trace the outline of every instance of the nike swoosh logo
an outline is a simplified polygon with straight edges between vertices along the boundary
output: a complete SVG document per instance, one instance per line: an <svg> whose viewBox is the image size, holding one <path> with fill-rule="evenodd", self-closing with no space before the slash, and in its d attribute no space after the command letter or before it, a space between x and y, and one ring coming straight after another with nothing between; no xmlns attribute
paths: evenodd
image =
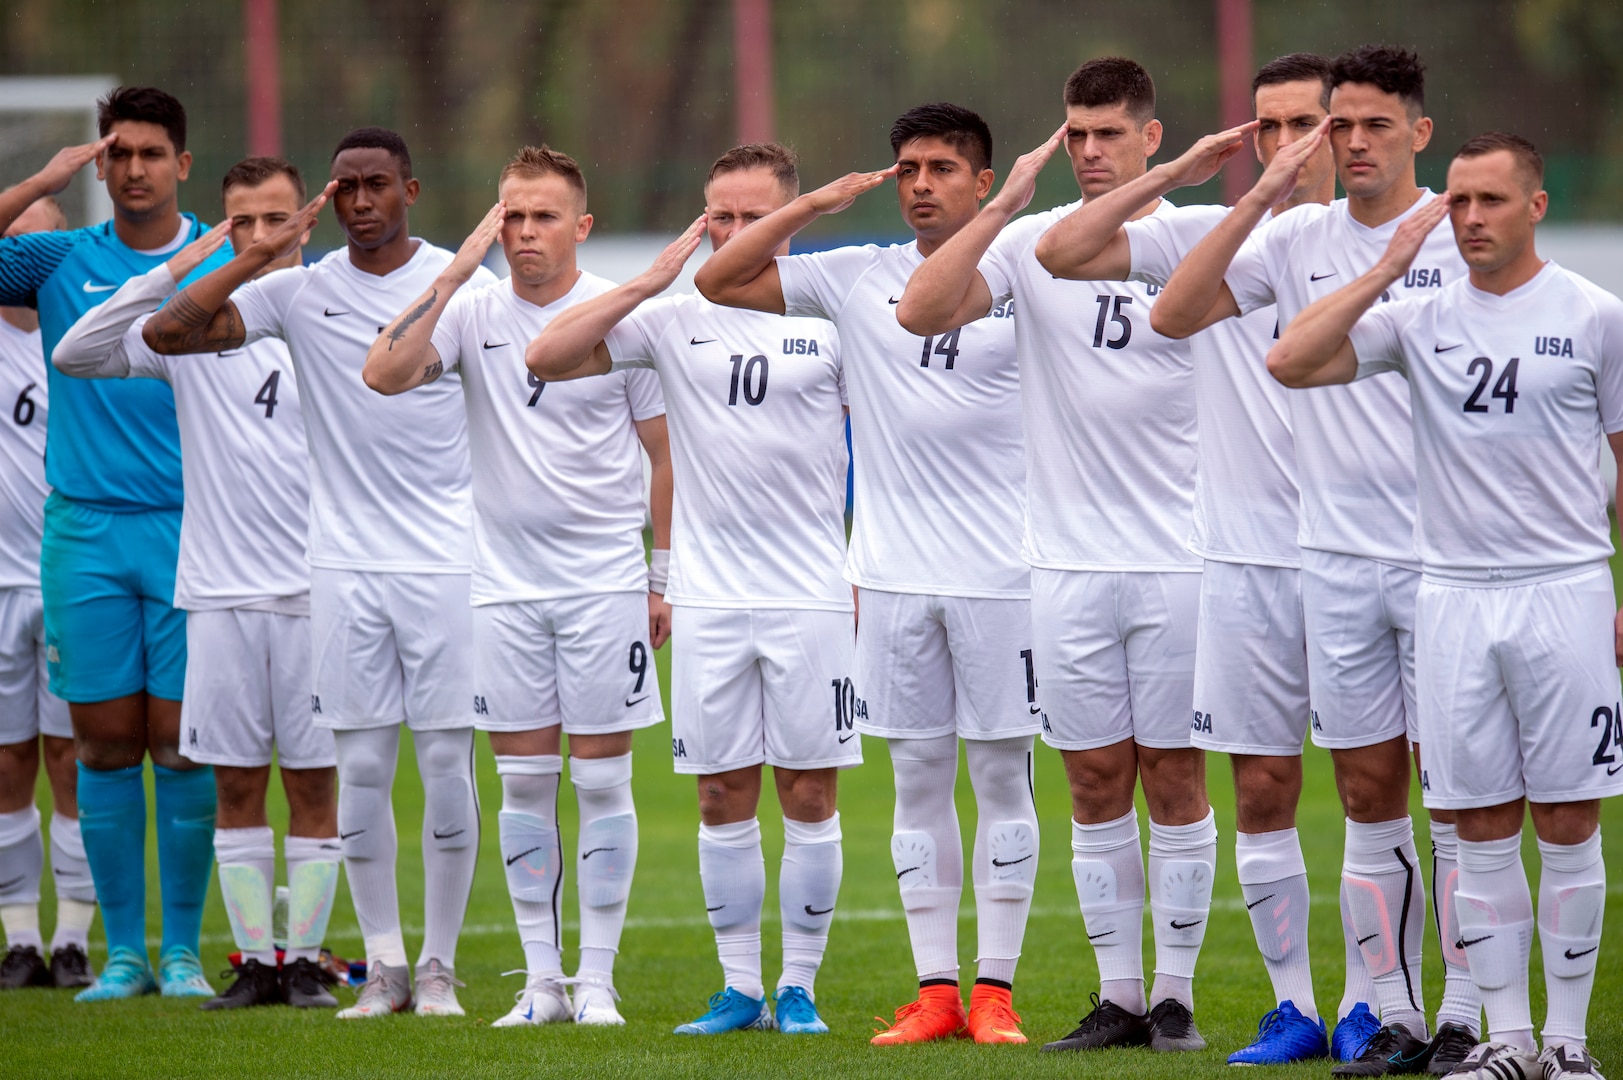
<svg viewBox="0 0 1623 1080"><path fill-rule="evenodd" d="M817 910L814 909L808 904L803 907L807 915L818 916L832 912L833 908L832 905L829 909Z"/></svg>
<svg viewBox="0 0 1623 1080"><path fill-rule="evenodd" d="M1276 894L1269 894L1256 901L1246 904L1247 910L1250 910L1272 898Z"/></svg>
<svg viewBox="0 0 1623 1080"><path fill-rule="evenodd" d="M714 342L719 339L705 339L701 340L694 337L690 337L690 345L695 346Z"/></svg>
<svg viewBox="0 0 1623 1080"><path fill-rule="evenodd" d="M341 833L339 839L343 841L362 834L368 830L364 829L356 830L346 833Z"/></svg>
<svg viewBox="0 0 1623 1080"><path fill-rule="evenodd" d="M1204 920L1196 920L1186 923L1180 923L1175 919L1169 921L1172 929L1178 930L1190 928L1200 925Z"/></svg>
<svg viewBox="0 0 1623 1080"><path fill-rule="evenodd" d="M1438 344L1434 344L1434 353L1438 354L1450 351L1462 347L1462 343L1446 346Z"/></svg>
<svg viewBox="0 0 1623 1080"><path fill-rule="evenodd" d="M1032 705L1028 707L1030 715L1038 715L1041 711L1041 705Z"/></svg>
<svg viewBox="0 0 1623 1080"><path fill-rule="evenodd" d="M600 852L609 852L617 850L617 847L599 847L587 851L581 856L582 862L589 858L594 854Z"/></svg>
<svg viewBox="0 0 1623 1080"><path fill-rule="evenodd" d="M97 285L87 280L83 285L82 288L85 293L96 293L112 291L119 287L116 285Z"/></svg>
<svg viewBox="0 0 1623 1080"><path fill-rule="evenodd" d="M334 312L328 309L324 308L323 313L325 317L335 317L350 314L351 312L347 310L343 310L338 312Z"/></svg>
<svg viewBox="0 0 1623 1080"><path fill-rule="evenodd" d="M1575 960L1589 954L1597 951L1598 945L1576 953L1569 949L1564 950L1564 956L1570 960ZM0 890L3 890L4 886L0 884Z"/></svg>
<svg viewBox="0 0 1623 1080"><path fill-rule="evenodd" d="M1606 771L1608 776L1616 775L1621 770L1623 770L1623 763L1608 767Z"/></svg>
<svg viewBox="0 0 1623 1080"><path fill-rule="evenodd" d="M21 883L26 875L20 875L12 879L0 883L0 893Z"/></svg>
<svg viewBox="0 0 1623 1080"><path fill-rule="evenodd" d="M1310 274L1310 281L1315 282L1331 277L1336 276L1338 272L1332 271L1332 272L1320 275L1321 274Z"/></svg>
<svg viewBox="0 0 1623 1080"><path fill-rule="evenodd" d="M487 350L496 348L505 347L511 343L506 342L493 344L486 341L483 344L483 348Z"/></svg>
<svg viewBox="0 0 1623 1080"><path fill-rule="evenodd" d="M922 866L915 866L897 872L897 880L901 879L906 874L922 869Z"/></svg>
<svg viewBox="0 0 1623 1080"><path fill-rule="evenodd" d="M319 844L319 850L330 851L340 850L339 845L328 843Z"/></svg>
<svg viewBox="0 0 1623 1080"><path fill-rule="evenodd" d="M1463 937L1456 942L1456 946L1462 949L1470 947L1490 939L1495 936L1490 934L1474 939L1465 939Z"/></svg>
<svg viewBox="0 0 1623 1080"><path fill-rule="evenodd" d="M1032 858L1031 853L1026 856L1015 860L1005 862L1001 861L994 857L991 861L993 866L1000 868L1016 865Z"/></svg>
<svg viewBox="0 0 1623 1080"><path fill-rule="evenodd" d="M707 913L718 911L723 909L727 905L723 904L712 907L707 907L706 909Z"/></svg>
<svg viewBox="0 0 1623 1080"><path fill-rule="evenodd" d="M1088 934L1088 938L1090 941L1115 933L1115 930L1108 930L1094 934Z"/></svg>
<svg viewBox="0 0 1623 1080"><path fill-rule="evenodd" d="M626 699L624 703L626 708L632 707L647 699L651 695L644 695L634 699Z"/></svg>
<svg viewBox="0 0 1623 1080"><path fill-rule="evenodd" d="M892 297L888 299L888 304L895 305L899 304L899 298Z"/></svg>
<svg viewBox="0 0 1623 1080"><path fill-rule="evenodd" d="M507 866L511 866L528 855L537 851L542 850L542 846L538 845L516 855L509 857L505 860Z"/></svg>
<svg viewBox="0 0 1623 1080"><path fill-rule="evenodd" d="M240 355L243 350L228 350L217 353L218 357L222 358Z"/></svg>
<svg viewBox="0 0 1623 1080"><path fill-rule="evenodd" d="M1372 939L1379 936L1378 932L1357 939L1356 944L1360 946Z"/></svg>
<svg viewBox="0 0 1623 1080"><path fill-rule="evenodd" d="M839 737L837 741L841 745L843 745L855 737L855 732Z"/></svg>
<svg viewBox="0 0 1623 1080"><path fill-rule="evenodd" d="M453 831L443 834L436 829L432 831L432 836L436 839L448 839L463 834L467 830L464 828L460 828Z"/></svg>

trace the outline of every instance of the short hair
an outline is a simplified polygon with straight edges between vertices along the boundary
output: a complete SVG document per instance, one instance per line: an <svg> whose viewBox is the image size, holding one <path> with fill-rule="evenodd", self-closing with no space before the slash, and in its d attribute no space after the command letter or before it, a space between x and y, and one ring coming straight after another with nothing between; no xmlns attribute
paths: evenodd
<svg viewBox="0 0 1623 1080"><path fill-rule="evenodd" d="M792 194L799 193L798 155L791 147L775 142L741 144L727 151L713 163L705 180L705 188L719 176L728 173L762 169L769 170L783 189Z"/></svg>
<svg viewBox="0 0 1623 1080"><path fill-rule="evenodd" d="M544 143L540 147L525 145L504 165L498 179L498 186L511 176L525 177L560 176L577 192L583 210L587 200L587 184L583 173L577 161L566 153L555 150Z"/></svg>
<svg viewBox="0 0 1623 1080"><path fill-rule="evenodd" d="M278 175L284 175L291 181L299 201L303 202L306 197L306 186L298 167L285 159L273 156L254 156L239 161L228 170L222 181L222 197L234 187L258 187Z"/></svg>
<svg viewBox="0 0 1623 1080"><path fill-rule="evenodd" d="M1091 108L1125 104L1128 112L1141 126L1155 116L1155 86L1149 73L1137 62L1124 57L1101 57L1083 63L1067 78L1064 89L1064 104L1068 107L1077 106Z"/></svg>
<svg viewBox="0 0 1623 1080"><path fill-rule="evenodd" d="M1318 81L1321 85L1321 106L1328 110L1331 87L1332 60L1316 53L1298 52L1280 56L1262 66L1252 80L1251 90L1254 101L1259 88L1295 82Z"/></svg>
<svg viewBox="0 0 1623 1080"><path fill-rule="evenodd" d="M1418 116L1424 110L1424 78L1425 66L1416 52L1400 46L1384 45L1365 45L1344 53L1331 62L1331 89L1350 83L1373 85L1383 92L1396 96L1408 106L1411 115Z"/></svg>
<svg viewBox="0 0 1623 1080"><path fill-rule="evenodd" d="M97 101L97 120L99 134L104 137L109 134L114 123L122 121L146 122L163 127L177 155L185 150L187 131L187 119L184 107L178 99L158 88L119 86Z"/></svg>
<svg viewBox="0 0 1623 1080"><path fill-rule="evenodd" d="M352 130L341 139L332 154L330 162L346 150L372 148L385 150L396 160L403 180L412 177L412 162L405 140L397 132L379 127L363 127Z"/></svg>
<svg viewBox="0 0 1623 1080"><path fill-rule="evenodd" d="M47 195L40 197L18 214L19 218L34 205L43 205L53 223L53 231L64 231L68 229L69 225L66 214L60 203L54 196ZM19 185L12 184L0 190L0 193L9 192Z"/></svg>
<svg viewBox="0 0 1623 1080"><path fill-rule="evenodd" d="M1516 134L1497 131L1490 131L1473 137L1465 142L1454 155L1455 159L1478 157L1503 150L1512 155L1517 171L1527 180L1531 180L1529 191L1536 192L1542 187L1544 175L1544 161L1541 154L1532 142Z"/></svg>
<svg viewBox="0 0 1623 1080"><path fill-rule="evenodd" d="M962 154L976 172L990 168L993 149L992 133L985 120L972 110L950 103L939 102L917 106L905 112L893 123L889 136L892 152L898 154L902 146L916 139L930 137L938 138Z"/></svg>

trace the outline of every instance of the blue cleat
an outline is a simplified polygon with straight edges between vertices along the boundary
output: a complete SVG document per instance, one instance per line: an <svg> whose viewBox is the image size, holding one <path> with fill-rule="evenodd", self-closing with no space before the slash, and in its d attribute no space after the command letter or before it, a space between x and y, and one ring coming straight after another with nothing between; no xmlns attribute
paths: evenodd
<svg viewBox="0 0 1623 1080"><path fill-rule="evenodd" d="M829 1031L827 1024L822 1020L808 992L800 986L786 986L779 989L774 996L776 1024L779 1030L785 1034L823 1034Z"/></svg>
<svg viewBox="0 0 1623 1080"><path fill-rule="evenodd" d="M1291 1000L1286 1000L1264 1016L1259 1024L1258 1037L1252 1044L1230 1055L1227 1062L1231 1065L1260 1065L1283 1064L1329 1056L1329 1048L1323 1019L1311 1020L1300 1012Z"/></svg>
<svg viewBox="0 0 1623 1080"><path fill-rule="evenodd" d="M146 957L132 949L117 946L111 952L100 974L90 986L75 995L75 1002L96 1002L132 998L158 992L158 987Z"/></svg>
<svg viewBox="0 0 1623 1080"><path fill-rule="evenodd" d="M739 1030L771 1030L777 1025L765 998L759 999L751 998L728 986L723 992L713 995L709 1000L709 1011L697 1020L676 1027L673 1033L681 1035L710 1035Z"/></svg>
<svg viewBox="0 0 1623 1080"><path fill-rule="evenodd" d="M1365 1043L1380 1029L1380 1023L1366 1003L1360 1002L1336 1024L1330 1042L1332 1059L1341 1062L1349 1062L1356 1059Z"/></svg>
<svg viewBox="0 0 1623 1080"><path fill-rule="evenodd" d="M159 983L163 997L198 998L215 998L215 992L204 976L199 959L193 951L183 946L173 946L161 955L159 965Z"/></svg>

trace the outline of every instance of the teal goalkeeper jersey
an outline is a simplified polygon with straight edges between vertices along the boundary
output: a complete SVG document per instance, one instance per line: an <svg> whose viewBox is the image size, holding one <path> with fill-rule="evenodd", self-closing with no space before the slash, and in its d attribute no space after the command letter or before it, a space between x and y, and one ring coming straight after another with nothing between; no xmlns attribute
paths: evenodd
<svg viewBox="0 0 1623 1080"><path fill-rule="evenodd" d="M168 383L147 379L81 380L59 374L50 363L56 344L82 314L106 300L123 282L166 261L173 253L145 255L123 244L109 221L78 230L28 234L0 240L0 305L35 307L39 311L51 409L46 448L46 481L56 491L77 502L116 512L182 508L183 493L179 440L173 395ZM199 275L217 268L232 256L229 244L196 271ZM196 239L207 229L188 213L186 243Z"/></svg>

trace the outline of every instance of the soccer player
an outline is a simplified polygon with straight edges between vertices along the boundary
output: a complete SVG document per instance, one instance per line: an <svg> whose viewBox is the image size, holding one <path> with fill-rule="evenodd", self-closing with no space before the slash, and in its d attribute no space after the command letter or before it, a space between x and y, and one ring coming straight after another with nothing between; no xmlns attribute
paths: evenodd
<svg viewBox="0 0 1623 1080"><path fill-rule="evenodd" d="M160 990L167 996L213 997L197 958L202 911L210 877L215 799L212 773L179 753L180 712L185 675L185 615L172 606L183 489L172 391L159 382L92 382L69 379L49 368L48 381L54 417L47 433L46 481L53 490L46 503L40 568L51 690L70 703L78 763L77 795L82 835L103 917L110 955L96 982L75 999L88 1002L131 997ZM33 198L61 191L79 168L93 157L114 205L113 220L83 229L13 237L0 242L0 303L37 307L47 363L58 340L81 314L102 302L128 278L146 272L207 230L177 206L178 188L190 172L185 109L173 96L154 88L120 87L98 102L99 142L60 152L47 167L0 198L0 227ZM146 802L141 765L149 755L153 763L162 921L159 975L155 981L146 953Z"/></svg>
<svg viewBox="0 0 1623 1080"><path fill-rule="evenodd" d="M254 157L237 163L224 175L222 197L226 222L148 273L133 278L73 326L52 355L57 371L83 378L153 378L174 389L188 502L183 514L175 604L187 612L188 673L182 716L182 754L213 767L218 805L214 843L225 907L242 960L233 985L201 1007L215 1009L282 1003L303 1007L337 1007L317 964L339 876L333 741L330 731L315 727L308 701L310 686L309 568L306 559L309 494L308 450L297 388L285 343L266 338L212 359L163 357L140 339L145 320L228 235L239 252L295 216L305 201L304 181L295 166L279 158ZM290 892L285 961L279 973L272 928L275 845L265 806L273 748L291 815L283 846ZM297 249L263 268L261 275L303 262Z"/></svg>
<svg viewBox="0 0 1623 1080"><path fill-rule="evenodd" d="M476 862L479 821L473 786L468 588L470 515L466 420L453 381L405 398L381 399L360 380L364 357L380 329L445 268L453 254L409 235L408 210L420 191L403 138L383 128L360 128L343 137L334 152L328 189L277 230L177 294L145 324L143 339L160 354L231 351L268 336L285 340L298 381L311 463L310 537L313 712L318 724L334 730L339 783L338 826L347 877L363 936L370 973L355 1005L336 1014L347 1020L403 1011L413 1003L395 881L397 843L391 797L402 722L410 728L423 785L424 937L416 972L417 1015L463 1015L455 996L454 957ZM313 266L290 267L253 280L268 264L292 254L330 193L347 245Z"/></svg>
<svg viewBox="0 0 1623 1080"><path fill-rule="evenodd" d="M877 172L852 174L794 200L735 235L696 274L698 289L715 304L831 320L839 332L850 401L855 477L855 515L845 577L857 587L860 616L855 658L855 731L888 740L897 794L891 851L919 978L919 997L897 1011L895 1024L872 1039L875 1045L898 1045L969 1034L982 1043L1024 1043L1011 995L1037 868L1038 829L1031 784L1031 751L1041 718L1030 642L1029 575L1015 545L1024 511L1018 379L1013 360L1012 308L1005 305L956 331L920 338L897 326L893 313L910 273L970 220L993 183L991 132L978 114L938 102L904 112L889 132L895 164ZM901 214L916 238L906 245L847 247L813 254L783 255L780 249L798 230L894 177ZM963 848L953 796L962 737L978 809L971 870L978 917L978 972L966 1017L958 981L957 914L963 883Z"/></svg>
<svg viewBox="0 0 1623 1080"><path fill-rule="evenodd" d="M843 866L835 770L860 763L860 741L854 734L852 593L840 576L844 552L844 380L836 335L826 322L719 307L694 294L652 299L670 286L706 230L716 251L799 194L794 153L775 143L734 147L713 164L705 186L706 212L638 278L562 313L529 347L529 368L546 380L654 369L668 393L676 485L669 597L673 607L673 758L676 771L697 776L700 813L699 871L726 983L707 1013L676 1032L699 1035L773 1026L790 1035L827 1032L815 1005L815 979L825 951ZM757 813L764 764L772 764L786 838L779 879L783 966L770 1009L762 980L761 917L766 881Z"/></svg>
<svg viewBox="0 0 1623 1080"><path fill-rule="evenodd" d="M43 468L49 395L37 312L28 307L0 307L0 401L13 403L9 424L0 412L0 527L6 540L0 544L0 884L0 921L8 947L0 966L0 990L32 986L83 987L91 983L87 936L95 911L95 894L77 819L72 731L67 704L48 690L39 561L44 504L48 495ZM51 858L57 901L57 924L48 952L40 935L38 907L43 861L40 815L34 803L36 777L42 756L52 795ZM6 230L6 236L65 230L68 222L53 197L36 199Z"/></svg>
<svg viewBox="0 0 1623 1080"><path fill-rule="evenodd" d="M1096 198L1143 174L1161 139L1152 79L1136 61L1106 57L1079 66L1065 83L1066 126L1019 164L997 199L912 277L896 316L913 331L944 333L1013 299L1024 412L1027 486L1026 559L1031 565L1036 674L1045 698L1044 740L1062 753L1072 794L1073 873L1086 929L1102 980L1095 1006L1069 1035L1044 1047L1060 1051L1147 1044L1156 1051L1198 1050L1206 1046L1193 1021L1192 980L1209 913L1218 833L1205 790L1203 753L1191 746L1190 712L1201 562L1186 546L1195 490L1195 395L1190 348L1149 331L1144 316L1155 293L1140 283L1062 281L1039 265L1033 249L1045 231L1077 207L1075 203L1009 222L1031 197L1035 174L1064 139L1084 201ZM1140 777L1151 817L1148 890L1156 945L1155 982L1147 1005L1143 986L1142 915L1147 885L1133 792ZM1170 218L1198 214L1158 202L1142 212Z"/></svg>
<svg viewBox="0 0 1623 1080"><path fill-rule="evenodd" d="M612 977L637 855L637 823L631 788L633 731L664 720L651 649L663 645L670 621L662 587L652 589L643 546L644 501L641 444L652 466L654 549L669 550L671 480L662 395L653 373L632 373L565 387L549 387L526 371L525 345L562 311L610 289L611 283L576 268L576 248L591 230L585 178L573 158L545 146L522 148L500 172L499 200L437 277L395 317L371 346L362 376L375 391L396 395L437 381L445 371L459 373L468 422L473 494L472 628L475 726L488 732L504 794L498 825L506 877L525 954L527 981L512 1010L493 1027L568 1021L594 1025L622 1024ZM561 732L569 734L569 772L579 804L578 881L581 917L581 956L572 1003L561 968L563 850L557 816ZM498 238L512 273L508 279L465 288Z"/></svg>
<svg viewBox="0 0 1623 1080"><path fill-rule="evenodd" d="M1534 233L1547 208L1541 155L1519 136L1491 132L1465 142L1449 166L1448 190L1407 217L1370 270L1299 312L1269 356L1269 368L1289 386L1323 386L1395 371L1407 377L1413 415L1422 578L1416 602L1416 679L1428 805L1456 810L1459 835L1458 942L1485 1005L1491 1040L1475 1048L1452 1075L1480 1080L1599 1080L1599 1068L1585 1049L1585 1021L1597 965L1607 885L1599 831L1600 799L1623 792L1618 764L1623 626L1606 560L1614 550L1595 450L1604 431L1614 456L1623 462L1623 302L1537 254ZM1520 851L1528 802L1542 862L1537 919L1548 999L1543 1052L1536 1057L1528 993L1528 963L1536 918ZM1446 213L1469 277L1391 303L1377 303L1423 259Z"/></svg>
<svg viewBox="0 0 1623 1080"><path fill-rule="evenodd" d="M1400 379L1394 377L1288 395L1301 493L1302 598L1306 623L1313 741L1331 752L1347 821L1343 869L1344 920L1350 924L1374 985L1381 1028L1361 1042L1333 1038L1337 1075L1375 1075L1395 1071L1446 1072L1475 1046L1481 1010L1455 924L1456 836L1449 809L1432 809L1434 906L1445 967L1444 993L1429 1046L1420 977L1425 891L1409 813L1409 746L1419 738L1414 703L1414 599L1420 576L1414 536L1415 484L1409 397ZM1433 126L1424 113L1424 68L1414 52L1389 46L1364 46L1333 61L1329 138L1346 198L1327 206L1300 206L1251 235L1262 216L1291 190L1303 162L1280 153L1249 194L1183 259L1157 304L1151 324L1176 337L1221 319L1275 304L1282 329L1310 302L1366 271L1376 262L1396 229L1424 205L1427 194L1415 181L1415 156L1429 141ZM1410 272L1390 289L1388 298L1425 295L1464 275L1466 269L1448 229L1437 227ZM1346 997L1339 1015L1366 1030L1371 1024Z"/></svg>

